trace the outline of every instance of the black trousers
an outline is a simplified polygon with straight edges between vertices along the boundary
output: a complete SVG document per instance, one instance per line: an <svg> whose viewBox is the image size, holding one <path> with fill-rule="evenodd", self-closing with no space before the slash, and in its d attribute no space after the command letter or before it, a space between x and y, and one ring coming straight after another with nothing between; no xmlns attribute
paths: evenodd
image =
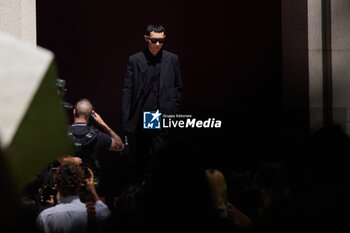
<svg viewBox="0 0 350 233"><path fill-rule="evenodd" d="M138 165L140 169L140 175L147 179L151 174L154 166L156 162L158 156L160 156L161 151L167 146L168 142L168 131L163 129L157 130L152 130L144 129L136 132L135 137L135 158Z"/></svg>

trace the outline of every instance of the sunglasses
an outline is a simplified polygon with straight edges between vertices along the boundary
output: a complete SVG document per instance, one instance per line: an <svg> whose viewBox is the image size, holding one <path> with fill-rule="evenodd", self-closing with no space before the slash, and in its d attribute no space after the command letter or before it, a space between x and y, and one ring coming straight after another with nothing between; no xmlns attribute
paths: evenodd
<svg viewBox="0 0 350 233"><path fill-rule="evenodd" d="M164 43L165 39L166 38L150 38L148 39L152 42L150 43L156 44L158 41L160 44Z"/></svg>

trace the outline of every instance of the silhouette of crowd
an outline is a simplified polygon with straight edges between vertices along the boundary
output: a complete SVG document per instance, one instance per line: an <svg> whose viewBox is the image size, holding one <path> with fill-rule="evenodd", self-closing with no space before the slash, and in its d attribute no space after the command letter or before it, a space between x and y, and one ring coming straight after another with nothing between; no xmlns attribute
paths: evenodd
<svg viewBox="0 0 350 233"><path fill-rule="evenodd" d="M346 215L348 199L346 189L347 173L345 160L350 151L350 139L339 127L334 126L313 132L302 146L290 153L303 153L296 158L304 158L297 167L276 159L262 160L254 171L228 167L222 168L206 166L198 162L198 156L191 156L201 152L191 149L184 150L171 143L156 155L152 175L146 180L135 180L124 187L111 203L106 204L104 194L94 182L92 170L83 167L79 158L64 156L49 164L31 181L21 193L19 206L14 202L6 202L4 206L11 207L6 214L2 213L2 219L5 220L2 229L17 229L27 232L112 232L160 231L165 232L176 230L227 232L294 232L300 230L315 231L325 229L334 231L346 227ZM5 173L7 169L1 168L2 174L1 185L9 185L9 190L0 192L2 199L9 198L12 192Z"/></svg>

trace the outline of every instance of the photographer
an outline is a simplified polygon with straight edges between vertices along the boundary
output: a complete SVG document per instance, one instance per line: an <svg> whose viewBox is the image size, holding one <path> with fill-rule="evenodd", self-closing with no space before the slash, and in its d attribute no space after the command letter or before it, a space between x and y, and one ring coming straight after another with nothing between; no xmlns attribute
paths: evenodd
<svg viewBox="0 0 350 233"><path fill-rule="evenodd" d="M37 218L37 223L40 231L47 233L50 232L87 232L92 227L101 227L103 222L109 217L111 213L106 205L98 197L94 184L94 176L90 168L89 170L90 174L90 178L86 179L84 184L83 185L84 178L84 173L82 167L75 162L67 161L62 164L58 169L54 177L55 182L57 186L58 194L59 204L53 207L43 210ZM93 197L93 205L83 204L78 196L80 188L84 185Z"/></svg>
<svg viewBox="0 0 350 233"><path fill-rule="evenodd" d="M98 153L99 153L105 150L117 151L121 151L124 149L124 145L121 139L103 120L99 114L95 112L91 103L88 99L80 99L76 104L73 110L74 123L71 125L69 134L75 146L76 150L76 156L81 157L83 164L86 164L95 171L99 171L100 168L98 160ZM89 125L91 118L108 133L108 135Z"/></svg>

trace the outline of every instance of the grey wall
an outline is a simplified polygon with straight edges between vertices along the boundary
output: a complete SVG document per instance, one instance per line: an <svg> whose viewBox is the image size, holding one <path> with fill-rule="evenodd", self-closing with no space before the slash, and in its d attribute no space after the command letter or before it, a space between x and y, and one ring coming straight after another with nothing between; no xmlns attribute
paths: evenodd
<svg viewBox="0 0 350 233"><path fill-rule="evenodd" d="M349 64L350 58L350 29L349 25L350 21L350 2L346 0L327 1L317 0L308 0L308 43L309 65L310 119L310 124L311 130L316 130L329 122L339 125L350 135L349 118L347 113L350 106L350 68ZM327 120L327 107L331 108L329 115Z"/></svg>
<svg viewBox="0 0 350 233"><path fill-rule="evenodd" d="M317 129L323 126L323 76L322 53L322 11L321 0L308 0L308 44L309 66L309 91L310 113L310 127L312 131Z"/></svg>
<svg viewBox="0 0 350 233"><path fill-rule="evenodd" d="M2 0L0 3L0 31L8 33L36 45L36 0Z"/></svg>
<svg viewBox="0 0 350 233"><path fill-rule="evenodd" d="M332 41L331 45L332 63L332 79L333 117L334 123L341 124L348 134L350 134L350 115L348 114L350 107L350 25L350 1L346 0L338 0L336 1L331 1L331 31Z"/></svg>

